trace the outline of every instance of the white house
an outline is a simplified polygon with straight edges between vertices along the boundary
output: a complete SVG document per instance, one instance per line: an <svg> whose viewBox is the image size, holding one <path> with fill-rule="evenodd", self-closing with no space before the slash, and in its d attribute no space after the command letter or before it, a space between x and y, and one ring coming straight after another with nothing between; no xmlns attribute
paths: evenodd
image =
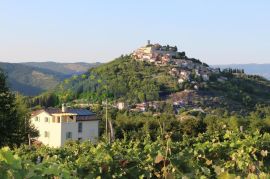
<svg viewBox="0 0 270 179"><path fill-rule="evenodd" d="M179 82L180 84L184 82L185 80L181 78L179 78L178 80L178 84Z"/></svg>
<svg viewBox="0 0 270 179"><path fill-rule="evenodd" d="M96 114L88 110L84 109L72 109L66 108L63 104L62 109L52 108L45 109L34 111L31 115L31 122L39 132L39 137L36 139L41 142L45 145L52 147L59 147L63 145L67 140L76 140L81 141L86 140L90 140L94 142L98 139L99 133L99 121L96 116Z"/></svg>
<svg viewBox="0 0 270 179"><path fill-rule="evenodd" d="M122 102L118 102L117 105L117 107L119 110L123 110L127 107L126 103Z"/></svg>
<svg viewBox="0 0 270 179"><path fill-rule="evenodd" d="M204 81L209 81L209 77L208 74L203 74L202 77Z"/></svg>

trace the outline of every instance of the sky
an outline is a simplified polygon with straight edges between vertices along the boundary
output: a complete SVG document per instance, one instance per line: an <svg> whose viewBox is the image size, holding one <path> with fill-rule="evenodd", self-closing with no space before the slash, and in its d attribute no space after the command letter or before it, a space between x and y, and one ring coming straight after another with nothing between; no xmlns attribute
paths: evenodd
<svg viewBox="0 0 270 179"><path fill-rule="evenodd" d="M199 59L209 64L270 63L270 0L264 0L165 0L117 0L111 1L105 0L3 0L0 3L0 61L10 62L43 61L70 62L108 62L123 54L128 54L137 48L146 44L147 40L164 45L178 46L179 51L185 51L187 56Z"/></svg>

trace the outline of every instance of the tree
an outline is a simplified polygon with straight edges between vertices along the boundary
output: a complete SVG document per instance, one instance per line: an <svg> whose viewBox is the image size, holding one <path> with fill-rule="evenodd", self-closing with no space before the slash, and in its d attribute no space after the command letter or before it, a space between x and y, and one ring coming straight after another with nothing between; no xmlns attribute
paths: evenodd
<svg viewBox="0 0 270 179"><path fill-rule="evenodd" d="M38 132L31 123L30 118L30 112L25 103L24 97L18 94L16 94L15 99L15 103L16 109L17 119L16 119L19 125L19 127L16 132L19 137L15 142L16 145L19 145L23 143L27 143L28 141L28 135L30 135L30 137L34 137L38 136Z"/></svg>
<svg viewBox="0 0 270 179"><path fill-rule="evenodd" d="M207 115L204 120L204 122L206 125L207 132L210 133L210 134L215 132L216 131L221 131L225 126L226 128L226 124L222 118L220 116L216 115Z"/></svg>
<svg viewBox="0 0 270 179"><path fill-rule="evenodd" d="M181 122L181 127L180 125L181 131L185 134L186 134L194 136L198 135L200 133L205 132L205 127L206 127L202 120L197 118L193 116L186 116L186 118L182 121Z"/></svg>
<svg viewBox="0 0 270 179"><path fill-rule="evenodd" d="M9 88L7 87L6 80L6 75L2 72L4 71L0 70L0 134L1 138L0 143L0 147L8 145L9 146L15 146L19 145L24 142L27 138L28 133L32 133L36 135L35 131L34 130L30 125L29 118L29 113L26 112L26 108L24 104L20 98L19 97L17 101L14 94L10 92Z"/></svg>

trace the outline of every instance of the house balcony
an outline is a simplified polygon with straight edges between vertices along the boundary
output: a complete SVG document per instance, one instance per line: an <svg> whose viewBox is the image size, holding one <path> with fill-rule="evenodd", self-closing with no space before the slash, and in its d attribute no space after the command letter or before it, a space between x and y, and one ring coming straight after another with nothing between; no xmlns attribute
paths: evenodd
<svg viewBox="0 0 270 179"><path fill-rule="evenodd" d="M74 115L69 115L71 116L65 115L67 116L53 116L52 121L52 123L69 123L76 122L76 116Z"/></svg>

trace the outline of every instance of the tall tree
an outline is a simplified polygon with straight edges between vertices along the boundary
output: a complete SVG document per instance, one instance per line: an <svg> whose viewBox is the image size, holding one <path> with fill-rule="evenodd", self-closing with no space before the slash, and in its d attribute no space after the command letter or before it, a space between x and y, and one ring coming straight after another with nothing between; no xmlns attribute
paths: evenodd
<svg viewBox="0 0 270 179"><path fill-rule="evenodd" d="M27 112L27 108L24 106L23 101L18 98L18 100L16 100L15 94L11 93L6 83L6 76L2 70L0 70L0 137L1 135L0 142L0 147L3 146L17 146L26 141L28 133L33 135L37 134L33 127L31 127L29 120L29 113Z"/></svg>

